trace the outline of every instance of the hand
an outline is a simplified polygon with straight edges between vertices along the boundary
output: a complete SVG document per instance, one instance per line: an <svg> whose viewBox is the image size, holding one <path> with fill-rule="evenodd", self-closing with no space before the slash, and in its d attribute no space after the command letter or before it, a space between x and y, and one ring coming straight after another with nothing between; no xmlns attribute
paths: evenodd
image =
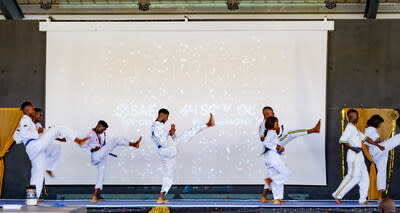
<svg viewBox="0 0 400 213"><path fill-rule="evenodd" d="M260 140L263 141L264 141L265 137L264 136L260 136Z"/></svg>
<svg viewBox="0 0 400 213"><path fill-rule="evenodd" d="M56 140L62 142L66 142L66 139L64 138L56 138Z"/></svg>
<svg viewBox="0 0 400 213"><path fill-rule="evenodd" d="M175 124L171 124L171 129L169 131L170 136L171 136L175 135L176 131Z"/></svg>
<svg viewBox="0 0 400 213"><path fill-rule="evenodd" d="M210 117L208 122L206 123L207 127L210 127L215 126L215 122L214 117L212 113L210 113Z"/></svg>
<svg viewBox="0 0 400 213"><path fill-rule="evenodd" d="M276 149L281 152L281 153L285 151L285 148L279 145L277 145Z"/></svg>
<svg viewBox="0 0 400 213"><path fill-rule="evenodd" d="M38 127L38 133L40 134L44 132L44 130L41 126L39 129Z"/></svg>
<svg viewBox="0 0 400 213"><path fill-rule="evenodd" d="M100 149L102 148L98 146L96 146L96 147L91 149L91 152L95 152L99 150Z"/></svg>
<svg viewBox="0 0 400 213"><path fill-rule="evenodd" d="M351 148L351 150L357 153L361 152L360 151L360 150L355 148Z"/></svg>
<svg viewBox="0 0 400 213"><path fill-rule="evenodd" d="M378 144L379 145L377 145L380 150L383 151L385 150L385 147Z"/></svg>

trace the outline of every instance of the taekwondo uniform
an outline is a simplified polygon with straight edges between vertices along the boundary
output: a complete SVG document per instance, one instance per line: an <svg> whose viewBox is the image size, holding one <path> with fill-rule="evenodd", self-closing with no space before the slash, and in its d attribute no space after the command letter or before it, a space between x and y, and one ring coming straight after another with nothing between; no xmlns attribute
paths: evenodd
<svg viewBox="0 0 400 213"><path fill-rule="evenodd" d="M399 145L400 145L400 134L396 134L396 135L386 140L379 143L380 145L385 147L385 150L381 151L378 147L368 143L365 144L367 144L369 148L369 152L371 155L375 163L378 170L377 175L377 186L378 190L384 190L386 189L387 167L388 157L389 151ZM370 126L365 129L365 135L371 139L371 140L375 141L380 137L378 132L376 128Z"/></svg>
<svg viewBox="0 0 400 213"><path fill-rule="evenodd" d="M348 167L347 170L347 174L344 178L336 191L332 195L334 198L341 199L345 196L347 192L351 190L357 183L360 189L359 190L360 195L359 202L364 202L367 200L369 185L369 176L367 168L365 163L362 149L362 145L366 139L368 137L360 132L354 124L348 123L339 141L342 144L348 143L352 147L360 150L359 154L355 152L348 148L346 161Z"/></svg>
<svg viewBox="0 0 400 213"><path fill-rule="evenodd" d="M284 198L284 184L290 176L291 172L284 162L281 156L276 149L278 144L280 144L279 138L275 130L268 130L267 134L263 142L264 147L267 151L264 154L265 165L269 174L269 176L272 180L271 184L273 196L275 200L280 200Z"/></svg>
<svg viewBox="0 0 400 213"><path fill-rule="evenodd" d="M54 171L57 163L60 157L61 152L61 148L60 144L56 143L49 143L47 147L45 148L47 165L46 168L47 171ZM43 128L40 122L35 124L37 131L39 128ZM39 133L39 138L42 134L43 136L43 133Z"/></svg>
<svg viewBox="0 0 400 213"><path fill-rule="evenodd" d="M99 189L102 190L104 181L107 158L109 156L118 157L111 152L118 146L129 146L129 140L121 138L117 138L111 137L113 138L108 139L105 132L102 134L98 135L92 129L87 136L87 137L91 138L81 147L90 151L92 149L96 147L102 147L96 151L91 151L91 164L97 167L97 178L95 186L95 189Z"/></svg>
<svg viewBox="0 0 400 213"><path fill-rule="evenodd" d="M284 146L286 146L289 142L298 137L303 136L308 134L307 131L308 130L303 129L291 131L286 131L285 126L281 124L280 127L280 132L278 136L278 137L280 141L279 145ZM261 123L259 127L259 135L260 137L264 137L265 129L266 131L265 125L266 119L264 119Z"/></svg>
<svg viewBox="0 0 400 213"><path fill-rule="evenodd" d="M172 136L169 135L169 131L164 123L158 121L154 121L151 127L151 139L158 149L160 158L163 166L163 174L161 192L167 194L173 183L173 180L175 176L176 165L177 145L181 143L186 143L190 141L194 136L208 127L205 124L197 126L189 130L184 131L183 135L179 136L174 135Z"/></svg>
<svg viewBox="0 0 400 213"><path fill-rule="evenodd" d="M36 192L39 199L43 186L44 177L47 165L46 158L46 147L51 143L57 138L64 138L68 141L74 141L77 135L73 130L66 127L60 126L53 127L47 130L40 138L35 125L32 120L29 116L24 115L21 120L19 124L18 128L14 134L16 143L23 143L25 146L25 148L32 165L31 171L31 175L30 184L36 186Z"/></svg>
<svg viewBox="0 0 400 213"><path fill-rule="evenodd" d="M279 145L284 147L285 146L291 141L298 137L303 136L308 134L307 131L308 130L297 130L285 132L285 128L283 124L281 124L280 127L280 133L281 134L277 135L279 139ZM265 125L266 119L264 119L261 123L259 127L259 135L261 137L259 138L264 137L265 131L266 130ZM267 170L265 178L270 178L270 172L267 168ZM265 183L264 185L264 189L270 189L268 184Z"/></svg>

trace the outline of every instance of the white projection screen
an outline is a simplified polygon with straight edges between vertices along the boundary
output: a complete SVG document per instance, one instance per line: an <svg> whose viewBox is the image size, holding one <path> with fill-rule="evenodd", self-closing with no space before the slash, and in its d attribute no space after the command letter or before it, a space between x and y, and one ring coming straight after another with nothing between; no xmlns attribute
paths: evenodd
<svg viewBox="0 0 400 213"><path fill-rule="evenodd" d="M272 106L281 123L291 130L313 127L319 118L323 120L321 134L312 134L295 140L287 146L283 158L293 173L287 184L302 185L326 185L325 150L326 73L327 59L327 30L333 30L333 21L294 21L288 22L86 22L76 23L70 22L40 23L40 29L47 32L46 105L46 126L65 125L74 128L82 138L102 119L110 124L106 137L125 137L135 139L142 135L144 139L140 148L118 147L114 152L119 158L108 157L105 184L130 185L161 184L162 169L157 148L150 139L150 126L155 119L159 108L166 107L171 113L167 124L176 123L178 134L196 124L205 123L210 112L214 113L217 125L201 133L188 143L179 145L175 184L262 184L266 173L262 156L263 148L258 136L258 127L263 118L261 111L264 106ZM46 180L46 184L95 184L97 170L90 162L90 153L71 142L62 144L62 155L53 179Z"/></svg>

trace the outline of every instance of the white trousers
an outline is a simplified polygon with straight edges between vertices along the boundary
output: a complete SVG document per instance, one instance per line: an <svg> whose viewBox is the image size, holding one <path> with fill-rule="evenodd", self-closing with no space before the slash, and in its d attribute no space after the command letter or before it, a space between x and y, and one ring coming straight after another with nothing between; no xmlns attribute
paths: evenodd
<svg viewBox="0 0 400 213"><path fill-rule="evenodd" d="M273 195L273 196L275 200L284 198L284 184L290 176L291 172L284 162L282 158L276 151L277 150L268 150L264 155L265 165L269 173L269 177L272 179L271 188Z"/></svg>
<svg viewBox="0 0 400 213"><path fill-rule="evenodd" d="M31 175L30 184L36 186L36 190L37 196L39 199L43 187L43 183L46 169L51 167L55 165L55 162L49 164L47 160L58 159L59 154L53 154L58 152L56 151L49 155L50 152L45 152L48 148L53 151L59 149L53 147L51 143L55 142L55 138L59 137L63 137L68 140L72 140L76 138L76 133L71 129L67 127L61 126L58 126L47 129L43 135L41 135L39 139L30 142L26 147L26 151L31 161L32 166L31 171Z"/></svg>
<svg viewBox="0 0 400 213"><path fill-rule="evenodd" d="M389 151L400 145L400 134L396 134L396 135L380 143L379 144L385 147L384 151L378 150L380 149L375 146L371 146L369 147L369 151L372 156L377 168L377 186L378 190L385 190L386 188L387 172L387 167L388 157Z"/></svg>
<svg viewBox="0 0 400 213"><path fill-rule="evenodd" d="M307 130L293 130L295 131L290 131L285 135L280 138L279 137L280 144L281 146L285 146L290 142L296 138L301 136L308 135Z"/></svg>
<svg viewBox="0 0 400 213"><path fill-rule="evenodd" d="M293 130L295 131L290 131L279 139L280 143L279 144L284 147L285 146L290 142L294 140L295 138L307 135L307 130ZM267 170L265 178L270 178L270 173L274 172L273 171L269 171L268 167L266 170ZM268 185L268 184L265 183L264 185L264 189L269 189L271 190Z"/></svg>
<svg viewBox="0 0 400 213"><path fill-rule="evenodd" d="M348 150L347 155L347 162L348 170L346 175L342 181L338 188L332 195L334 197L339 199L343 199L343 198L355 185L359 184L359 193L360 195L359 202L364 202L367 200L369 185L369 176L367 168L364 159L363 152L356 153L352 150Z"/></svg>
<svg viewBox="0 0 400 213"><path fill-rule="evenodd" d="M162 147L159 149L159 153L163 168L163 174L161 191L159 192L164 192L166 195L172 186L176 171L176 161L177 149L177 145L189 142L195 135L199 133L203 130L207 128L207 125L200 125L185 131L184 132L181 136L178 136L173 139L173 143L169 143L167 147Z"/></svg>
<svg viewBox="0 0 400 213"><path fill-rule="evenodd" d="M111 138L106 141L106 144L97 151L91 153L91 163L97 167L97 177L95 187L95 189L100 189L100 191L103 187L106 165L107 158L109 155L116 147L121 146L129 146L129 141L128 139L115 137L116 138Z"/></svg>
<svg viewBox="0 0 400 213"><path fill-rule="evenodd" d="M46 170L50 171L54 171L57 163L60 157L61 151L61 145L56 142L52 143L49 143L46 148L45 150L46 156Z"/></svg>

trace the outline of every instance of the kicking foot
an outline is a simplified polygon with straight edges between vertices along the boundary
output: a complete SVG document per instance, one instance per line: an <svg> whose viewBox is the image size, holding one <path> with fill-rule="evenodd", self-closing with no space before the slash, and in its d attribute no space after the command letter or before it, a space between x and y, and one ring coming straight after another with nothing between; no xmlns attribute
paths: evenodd
<svg viewBox="0 0 400 213"><path fill-rule="evenodd" d="M86 141L87 141L91 138L89 137L87 137L82 139L78 138L74 138L76 139L74 141L80 146L84 145Z"/></svg>
<svg viewBox="0 0 400 213"><path fill-rule="evenodd" d="M135 142L131 142L130 141L129 146L134 146L132 147L139 148L140 147L140 143L142 139L142 136L140 136L138 140Z"/></svg>
<svg viewBox="0 0 400 213"><path fill-rule="evenodd" d="M50 170L46 170L46 172L50 177L54 178L54 175L52 171Z"/></svg>
<svg viewBox="0 0 400 213"><path fill-rule="evenodd" d="M274 199L273 204L285 204L286 202L281 201L283 200L278 199L276 200L275 201Z"/></svg>
<svg viewBox="0 0 400 213"><path fill-rule="evenodd" d="M343 203L342 199L341 199L334 197L333 197L335 200L336 204L343 204Z"/></svg>
<svg viewBox="0 0 400 213"><path fill-rule="evenodd" d="M372 203L368 201L363 201L365 202L359 202L360 205L371 205Z"/></svg>
<svg viewBox="0 0 400 213"><path fill-rule="evenodd" d="M307 130L308 135L309 134L314 133L320 133L321 124L321 120L319 120L315 126L316 127L314 127L311 129Z"/></svg>
<svg viewBox="0 0 400 213"><path fill-rule="evenodd" d="M214 117L212 113L210 113L210 117L208 122L206 123L207 127L210 127L215 126L215 122Z"/></svg>

